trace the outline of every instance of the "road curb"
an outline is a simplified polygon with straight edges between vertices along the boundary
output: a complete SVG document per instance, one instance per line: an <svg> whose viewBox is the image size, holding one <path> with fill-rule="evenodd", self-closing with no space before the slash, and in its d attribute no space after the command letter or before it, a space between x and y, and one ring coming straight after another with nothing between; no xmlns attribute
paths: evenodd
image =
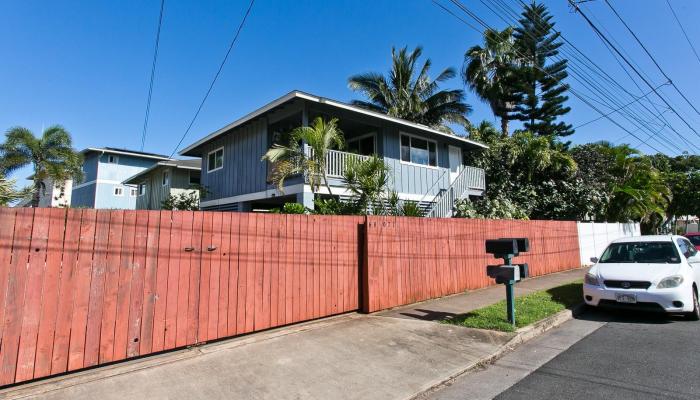
<svg viewBox="0 0 700 400"><path fill-rule="evenodd" d="M459 377L474 370L494 362L515 349L519 346L543 334L548 331L557 327L579 315L585 310L585 303L581 303L569 309L566 309L528 326L518 329L515 334L510 340L500 347L492 354L482 357L459 372L407 398L410 400L418 400L426 398L429 394L433 393L450 384Z"/></svg>

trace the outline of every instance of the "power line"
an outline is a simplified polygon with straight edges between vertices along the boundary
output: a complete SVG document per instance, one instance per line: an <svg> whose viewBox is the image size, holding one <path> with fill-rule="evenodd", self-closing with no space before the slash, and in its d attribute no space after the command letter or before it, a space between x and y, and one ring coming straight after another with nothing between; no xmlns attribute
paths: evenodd
<svg viewBox="0 0 700 400"><path fill-rule="evenodd" d="M611 109L620 110L644 97L644 96L639 97L635 96L620 85L601 68L572 43L564 37L563 33L553 29L565 42L579 53L587 60L589 64L582 60L575 54L570 54L569 56L580 62L591 70L612 83L614 83L627 94L635 99L631 103L624 105L613 95L607 90L604 91L605 86L601 86L599 82L591 82L588 74L580 70L572 60L568 60L571 72L570 76L592 92L599 92L599 96L607 100L602 102L589 97L586 103L593 101ZM675 151L669 147L674 147L680 152L682 150L663 136L661 132L652 131L647 125L652 123L641 120L638 116L626 110L620 113L626 119L640 129L644 128L651 134L648 136L673 152ZM496 0L498 3L491 1L495 6L509 14L511 19L517 24L519 15L501 0ZM507 24L511 24L512 21L505 20L501 15L482 0L481 1L484 5ZM643 107L656 118L661 119L642 104L639 104ZM579 97L587 97L580 93L576 94L574 90L570 87L570 91ZM568 54L566 47L561 47L562 54ZM561 56L556 54L555 58L561 61L566 60ZM601 118L610 116L613 113L609 113ZM599 69L603 74L598 73L595 68ZM661 125L661 130L667 124L665 123ZM526 6L525 2L519 1L524 6ZM608 104L607 102L613 103L613 105ZM663 143L660 139L664 139Z"/></svg>
<svg viewBox="0 0 700 400"><path fill-rule="evenodd" d="M597 86L590 82L589 74L577 71L574 60L580 62L594 73L615 86L634 99L638 99L645 98L654 108L656 112L651 110L640 101L639 105L654 118L662 122L662 129L665 125L672 131L679 136L679 138L689 146L695 146L690 142L673 127L663 115L664 112L659 111L655 103L649 100L637 84L617 58L613 52L616 61L642 94L639 98L625 88L594 61L584 53L570 41L560 32L555 29L551 29L556 33L559 34L562 40L576 51L575 53L567 52L566 47L562 47L561 52L568 55L572 58L569 63L571 71L571 77L580 82L591 91L595 90L599 92L601 97L605 98L620 108L624 107L615 98L611 93L604 93L602 89L604 86ZM631 122L632 118L643 126L639 128L643 128L652 133L651 129L645 125L652 123L641 120L637 115L625 110L621 115ZM684 151L664 137L661 132L654 132L660 136L653 139L665 146L667 144L677 148L679 152ZM510 14L515 16L515 22L517 23L517 13L508 7L503 0L494 0L501 3L503 8L510 10ZM520 0L521 6L526 7L527 5L524 1ZM604 105L612 110L614 107L606 104ZM586 60L582 60L576 53L583 57ZM608 44L604 41L605 46L609 49ZM663 139L666 144L662 143L659 139ZM558 59L563 59L560 55Z"/></svg>
<svg viewBox="0 0 700 400"><path fill-rule="evenodd" d="M449 0L455 5L486 29L493 29L492 27L458 0ZM572 88L568 87L569 91L594 110L600 114L605 116L605 113L593 105L590 101L586 100L583 96ZM625 131L641 141L644 141L632 132L608 116L605 117L621 129ZM649 147L658 152L663 153L661 150L647 143L644 143ZM535 67L546 74L551 76L546 70L536 66ZM483 33L477 29L475 29L479 34Z"/></svg>
<svg viewBox="0 0 700 400"><path fill-rule="evenodd" d="M700 57L694 46L689 38L687 33L675 12L669 1L670 0L666 0L666 2L677 23L681 30L685 38L692 50L695 56L699 63L700 63Z"/></svg>
<svg viewBox="0 0 700 400"><path fill-rule="evenodd" d="M198 116L203 106L211 92L218 78L221 73L226 62L238 38L253 7L255 0L251 0L245 14L238 27L234 36L231 41L227 51L219 66L219 67L208 88L194 115L187 128L180 139L170 155L171 159L175 154L192 127Z"/></svg>
<svg viewBox="0 0 700 400"><path fill-rule="evenodd" d="M666 73L661 67L657 61L638 37L610 3L608 0L604 0L608 6L622 23L628 31L634 38L653 62L662 74L671 84L678 93L690 106L696 113L700 114L700 112L680 90Z"/></svg>
<svg viewBox="0 0 700 400"><path fill-rule="evenodd" d="M608 115L614 114L615 113L641 100L654 92L652 90L628 103L624 104L624 105L613 110L605 115L599 117L579 125L574 128L574 130L584 126L588 125L601 119ZM663 86L668 84L668 82L658 85L657 89Z"/></svg>
<svg viewBox="0 0 700 400"><path fill-rule="evenodd" d="M649 88L654 89L654 86L645 78L641 74L631 63L627 58L623 56L617 48L610 41L598 28L578 6L572 0L568 0L575 9L586 21L597 34L619 55L642 80ZM675 110L664 97L659 94L657 90L653 91L672 111L681 121L699 137L700 137L700 134Z"/></svg>
<svg viewBox="0 0 700 400"><path fill-rule="evenodd" d="M153 57L152 64L147 101L142 134L140 150L143 151L145 145L145 141L147 132L148 121L150 113L150 108L157 61L161 29L162 24L165 0L161 0L157 31Z"/></svg>

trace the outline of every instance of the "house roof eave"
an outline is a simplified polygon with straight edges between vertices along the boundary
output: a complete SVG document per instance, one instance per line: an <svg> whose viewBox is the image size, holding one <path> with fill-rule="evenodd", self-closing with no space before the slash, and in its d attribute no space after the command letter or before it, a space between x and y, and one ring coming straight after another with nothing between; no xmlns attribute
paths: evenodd
<svg viewBox="0 0 700 400"><path fill-rule="evenodd" d="M187 156L197 156L199 155L195 150L204 144L249 121L262 115L296 98L299 98L313 102L370 116L383 120L395 123L401 126L408 127L435 135L448 140L454 140L479 148L489 148L485 144L477 142L461 136L454 135L420 124L389 116L385 114L369 110L334 100L317 96L307 93L301 91L295 90L242 117L210 134L191 144L179 152L180 155Z"/></svg>

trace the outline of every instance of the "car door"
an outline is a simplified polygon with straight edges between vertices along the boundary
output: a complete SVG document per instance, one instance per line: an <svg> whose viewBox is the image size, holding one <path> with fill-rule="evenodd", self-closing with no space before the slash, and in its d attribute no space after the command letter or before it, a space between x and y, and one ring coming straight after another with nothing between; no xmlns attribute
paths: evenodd
<svg viewBox="0 0 700 400"><path fill-rule="evenodd" d="M683 253L687 260L689 265L693 269L694 277L696 283L700 284L700 254L693 244L689 240L685 238L679 238L677 241L680 249Z"/></svg>

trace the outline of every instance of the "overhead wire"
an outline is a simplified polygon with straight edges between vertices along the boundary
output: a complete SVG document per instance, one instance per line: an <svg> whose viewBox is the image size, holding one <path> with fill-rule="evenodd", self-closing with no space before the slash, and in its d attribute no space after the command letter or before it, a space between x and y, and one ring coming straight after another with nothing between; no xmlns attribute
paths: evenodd
<svg viewBox="0 0 700 400"><path fill-rule="evenodd" d="M249 16L255 2L255 0L251 0L243 17L237 28L225 54L211 82L194 115L190 121L185 131L174 148L169 157L172 157L177 151L191 129L202 109L221 73L235 44L236 43L243 28Z"/></svg>
<svg viewBox="0 0 700 400"><path fill-rule="evenodd" d="M588 75L580 70L575 63L571 62L569 66L571 70L571 77L580 83L589 90L599 92L599 96L607 100L607 102L602 102L587 96L570 88L570 91L579 97L586 97L586 103L595 102L603 106L612 110L621 110L626 107L620 102L611 98L614 94L604 92L599 84L598 86L588 78ZM652 133L653 139L661 145L672 152L676 152L670 147L674 147L680 152L682 150L666 139L662 137L659 132L652 131L646 124L652 124L651 122L642 120L634 114L621 115L635 126L640 126ZM483 4L507 24L517 23L520 16L502 1L491 3L496 7L508 14L513 21L506 20L499 12L495 10L482 0ZM559 32L554 30L565 42L592 62L589 58ZM613 82L615 81L601 69L604 74L603 78L609 79ZM566 54L566 47L561 47L562 54ZM635 99L630 103L633 103L640 98L630 94ZM578 56L570 53L569 57L574 57L580 60ZM554 57L559 60L564 60L563 56L559 56ZM602 118L610 118L604 112ZM661 139L654 136L653 135L659 135ZM585 65L586 61L581 61ZM598 72L593 68L593 72ZM588 66L589 70L592 67Z"/></svg>
<svg viewBox="0 0 700 400"><path fill-rule="evenodd" d="M451 2L485 29L493 29L492 27L458 0L450 0ZM570 87L569 86L569 91L577 97L595 111L602 115L607 114L601 110L585 98L577 91ZM637 136L631 131L614 120L609 116L605 117L621 129L631 134L641 141L642 139ZM650 144L646 145L656 151L662 153L662 151ZM535 67L546 74L552 76L548 72L541 68ZM479 29L474 29L480 34L482 33Z"/></svg>
<svg viewBox="0 0 700 400"><path fill-rule="evenodd" d="M165 0L161 0L160 7L154 50L150 76L146 107L142 132L140 150L143 151L144 149L150 113L151 102L158 54L163 17Z"/></svg>

